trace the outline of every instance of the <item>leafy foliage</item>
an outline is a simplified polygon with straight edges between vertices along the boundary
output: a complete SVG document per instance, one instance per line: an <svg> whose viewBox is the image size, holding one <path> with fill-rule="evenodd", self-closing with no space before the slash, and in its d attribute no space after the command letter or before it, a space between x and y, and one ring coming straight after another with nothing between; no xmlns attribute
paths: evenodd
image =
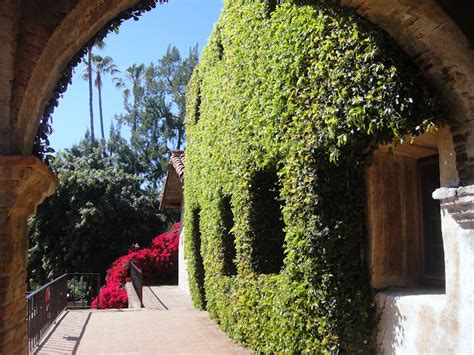
<svg viewBox="0 0 474 355"><path fill-rule="evenodd" d="M185 142L184 129L185 103L185 94L186 86L198 61L198 47L191 48L187 57L183 59L177 47L169 46L166 52L157 64L152 63L147 66L134 64L128 67L122 77L115 80L118 87L123 89L125 114L117 117L119 124L115 133L120 140L120 127L124 124L131 129L130 150L135 156L130 167L134 174L142 176L152 189L156 190L160 180L164 175L168 161L170 149L182 149Z"/></svg>
<svg viewBox="0 0 474 355"><path fill-rule="evenodd" d="M197 307L206 307L209 312L233 338L260 352L369 353L374 351L373 331L376 325L372 317L372 298L364 255L366 243L364 183L361 172L370 162L370 155L377 146L411 134L420 134L432 123L436 107L414 65L389 37L349 11L333 6L328 2L302 1L232 1L228 0L188 88L187 107L187 147L185 181L185 215L186 249L193 302ZM269 274L255 258L269 259L275 252L265 255L265 246L258 247L260 232L277 236L276 227L285 236L283 269ZM226 272L225 241L229 214L222 210L223 198L230 198L234 219L231 233L235 236L237 275L233 276ZM262 190L271 191L270 179L254 179L259 173L275 170L277 178L274 191L280 207L262 200ZM284 222L278 226L280 210Z"/></svg>
<svg viewBox="0 0 474 355"><path fill-rule="evenodd" d="M67 272L104 272L114 259L124 254L131 244L147 245L153 236L164 229L166 217L158 212L158 202L155 196L147 194L141 188L142 179L125 172L109 158L103 156L103 147L94 142L91 144L87 136L81 144L58 154L52 166L60 180L60 185L55 194L48 198L38 207L36 215L30 221L29 278L37 284L42 284L51 277Z"/></svg>

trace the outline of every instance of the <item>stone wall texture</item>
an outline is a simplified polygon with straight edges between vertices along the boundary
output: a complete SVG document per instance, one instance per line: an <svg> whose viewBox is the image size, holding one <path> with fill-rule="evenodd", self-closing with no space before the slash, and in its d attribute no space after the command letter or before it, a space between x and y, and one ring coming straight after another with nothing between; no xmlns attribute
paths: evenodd
<svg viewBox="0 0 474 355"><path fill-rule="evenodd" d="M0 350L0 354L27 353L26 302L25 298L26 288L26 269L28 245L26 220L35 211L37 204L41 203L45 197L53 193L58 183L57 179L44 164L34 157L14 156L2 156L0 160Z"/></svg>
<svg viewBox="0 0 474 355"><path fill-rule="evenodd" d="M339 0L342 4L356 8L357 12L390 34L414 61L422 71L429 82L443 100L449 115L448 119L453 133L457 162L457 167L461 184L466 185L474 183L474 141L473 137L474 121L474 51L468 39L460 29L446 13L442 10L434 0L419 0L415 1L405 0Z"/></svg>
<svg viewBox="0 0 474 355"><path fill-rule="evenodd" d="M11 131L10 116L10 106L12 99L12 92L14 72L14 68L16 44L16 35L17 17L16 13L18 5L12 0L0 1L0 91L0 152L9 152Z"/></svg>

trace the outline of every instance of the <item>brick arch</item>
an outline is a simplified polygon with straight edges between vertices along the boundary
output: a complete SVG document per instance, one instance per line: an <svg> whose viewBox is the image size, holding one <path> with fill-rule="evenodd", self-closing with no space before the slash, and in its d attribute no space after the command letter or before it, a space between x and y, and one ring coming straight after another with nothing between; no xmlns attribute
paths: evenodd
<svg viewBox="0 0 474 355"><path fill-rule="evenodd" d="M422 70L425 76L434 88L445 98L451 109L451 119L457 123L453 126L461 183L474 183L474 168L469 168L469 158L474 159L474 143L469 137L474 125L474 52L469 46L469 42L460 29L434 0L420 0L416 1L400 0L389 1L383 0L339 0L342 5L355 8L358 13L390 34ZM48 39L30 76L26 85L15 92L16 111L11 115L15 118L11 153L25 155L30 154L33 140L38 126L38 119L41 115L67 64L95 34L120 13L136 5L140 0L80 0L67 14ZM20 64L17 59L17 71Z"/></svg>
<svg viewBox="0 0 474 355"><path fill-rule="evenodd" d="M0 99L0 107L5 118L0 116L0 147L2 154L29 155L41 115L63 73L64 68L94 35L122 12L146 0L77 0L25 2L7 0L0 7L0 14L8 13L7 17L3 16L1 34L9 39L7 48L2 54L0 61L2 71L8 70L7 77L0 76L1 88L7 91ZM446 98L453 108L452 114L457 124L452 127L456 148L459 176L463 184L474 183L474 140L469 136L474 126L474 54L466 38L457 26L433 0L339 0L341 4L355 8L358 13L390 34L414 60L434 87ZM24 313L25 269L27 244L26 235L26 218L42 198L53 189L54 179L39 162L20 157L3 158L0 162L1 183L6 187L0 196L2 203L0 219L2 242L1 252L8 257L1 264L2 278L0 304L0 353L26 352L26 325ZM8 32L4 29L6 21L9 26ZM15 33L18 28L20 32L18 38ZM14 77L10 70L14 66ZM10 105L10 111L3 109ZM471 169L469 159L473 161Z"/></svg>
<svg viewBox="0 0 474 355"><path fill-rule="evenodd" d="M42 115L49 100L63 74L65 68L72 59L96 34L121 13L137 5L140 0L80 0L70 9L65 9L67 13L57 26L49 33L43 27L35 25L32 29L43 35L43 41L37 40L42 48L37 48L33 50L40 53L32 70L28 67L29 57L21 58L22 47L31 48L31 40L28 35L21 37L18 46L19 55L17 59L15 71L15 101L12 115L15 119L13 125L12 154L27 155L31 154L33 141L37 131L39 122L38 120ZM28 79L20 80L25 74L29 75Z"/></svg>
<svg viewBox="0 0 474 355"><path fill-rule="evenodd" d="M454 141L457 158L457 169L459 173L460 183L465 185L474 183L474 163L469 161L474 159L474 140L471 136L471 132L474 128L474 51L469 41L459 27L434 0L418 0L414 1L404 0L338 0L341 4L355 9L359 14L390 34L421 70L427 80L437 91L449 107L450 115L449 119Z"/></svg>

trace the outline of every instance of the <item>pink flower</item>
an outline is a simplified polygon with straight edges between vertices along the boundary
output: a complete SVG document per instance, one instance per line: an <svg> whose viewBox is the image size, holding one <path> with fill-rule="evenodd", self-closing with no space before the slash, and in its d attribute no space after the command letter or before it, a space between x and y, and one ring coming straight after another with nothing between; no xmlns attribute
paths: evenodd
<svg viewBox="0 0 474 355"><path fill-rule="evenodd" d="M124 308L128 306L128 299L124 286L125 282L130 281L129 272L131 262L134 262L142 271L145 282L152 281L165 282L176 278L178 269L178 255L179 235L181 223L174 224L169 232L163 233L154 238L147 248L135 250L130 249L127 254L115 260L107 271L105 286L101 288L100 301L96 297L92 302L91 307L103 309L108 308Z"/></svg>

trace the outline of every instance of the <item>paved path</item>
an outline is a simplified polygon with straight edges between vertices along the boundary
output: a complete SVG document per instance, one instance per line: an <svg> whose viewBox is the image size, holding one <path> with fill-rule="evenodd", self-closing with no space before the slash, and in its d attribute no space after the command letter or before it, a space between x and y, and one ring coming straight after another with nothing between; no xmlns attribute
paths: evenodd
<svg viewBox="0 0 474 355"><path fill-rule="evenodd" d="M189 308L193 306L189 298L179 287L173 286L143 286L143 303L145 308L149 309L168 310L184 308Z"/></svg>
<svg viewBox="0 0 474 355"><path fill-rule="evenodd" d="M80 310L68 311L38 350L37 354L165 354L169 353L190 354L248 354L247 350L233 343L217 326L208 316L207 312L201 312L189 306L189 299L176 287L162 290L152 287L148 291L154 291L160 300L159 305L164 309L163 303L169 310L146 309L138 310ZM158 302L152 299L146 302ZM172 298L173 293L178 297Z"/></svg>

